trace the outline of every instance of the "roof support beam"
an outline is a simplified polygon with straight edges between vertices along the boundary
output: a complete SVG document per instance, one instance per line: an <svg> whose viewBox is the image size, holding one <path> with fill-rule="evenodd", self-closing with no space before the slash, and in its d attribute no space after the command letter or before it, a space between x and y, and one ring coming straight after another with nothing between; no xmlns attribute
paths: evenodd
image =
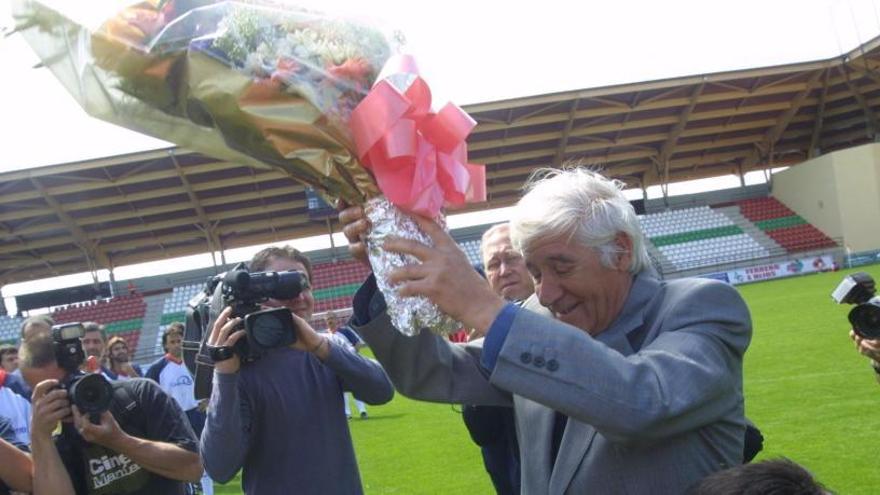
<svg viewBox="0 0 880 495"><path fill-rule="evenodd" d="M186 191L192 206L196 211L199 221L201 230L205 233L206 240L209 248L212 252L212 259L214 251L220 251L222 254L222 248L218 237L215 231L215 225L211 222L203 208L188 179L182 169L175 155L170 153L171 160L184 188Z"/></svg>
<svg viewBox="0 0 880 495"><path fill-rule="evenodd" d="M668 136L660 148L660 153L658 159L659 163L663 165L666 170L665 176L668 176L668 160L674 153L675 147L679 138L685 129L690 118L692 112L697 104L704 87L705 83L701 81L693 90L690 96L690 100L681 112L678 121L670 131Z"/></svg>
<svg viewBox="0 0 880 495"><path fill-rule="evenodd" d="M843 73L847 87L849 88L852 95L855 98L862 110L866 120L866 133L869 138L874 138L877 134L878 127L876 117L862 94L850 78L849 71L846 65L844 65L839 68Z"/></svg>
<svg viewBox="0 0 880 495"><path fill-rule="evenodd" d="M111 269L113 265L110 259L75 221L62 207L58 201L51 195L47 191L38 179L32 177L30 180L34 187L71 233L80 247L89 259L91 266L97 261L98 267L102 268Z"/></svg>
<svg viewBox="0 0 880 495"><path fill-rule="evenodd" d="M569 114L569 118L562 133L552 164L554 168L558 168L560 166L565 155L565 150L568 144L570 134L572 130L574 119L580 100L581 99L575 99L571 104Z"/></svg>
<svg viewBox="0 0 880 495"><path fill-rule="evenodd" d="M792 99L790 106L779 118L776 124L770 129L766 133L764 137L756 146L752 154L746 158L741 167L747 171L753 167L761 158L762 152L772 154L772 149L796 114L797 114L823 75L827 74L827 70L817 70L808 80L805 88ZM772 160L772 156L768 157Z"/></svg>
<svg viewBox="0 0 880 495"><path fill-rule="evenodd" d="M819 98L808 152L808 158L813 158L820 153L819 146L819 140L822 130L825 111L825 107L829 86L829 80L831 69L827 69L825 73L822 91Z"/></svg>

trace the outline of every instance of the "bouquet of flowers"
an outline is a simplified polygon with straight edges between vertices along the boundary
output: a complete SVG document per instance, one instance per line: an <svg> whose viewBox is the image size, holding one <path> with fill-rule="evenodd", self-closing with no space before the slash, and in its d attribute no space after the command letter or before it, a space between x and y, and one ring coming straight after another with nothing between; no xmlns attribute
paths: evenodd
<svg viewBox="0 0 880 495"><path fill-rule="evenodd" d="M385 235L397 235L430 242L406 214L415 213L442 220L441 208L485 199L485 177L482 167L468 163L465 138L476 123L452 103L433 112L428 86L420 77L411 57L398 55L399 38L356 20L335 18L267 0L222 1L200 0L146 0L104 18L96 27L37 0L13 0L18 29L38 55L87 112L96 117L217 158L258 167L277 167L328 197L364 205L375 229L368 240L371 262L397 329L412 336L425 326L443 335L461 327L423 298L400 299L385 278L390 269L417 261L381 250Z"/></svg>

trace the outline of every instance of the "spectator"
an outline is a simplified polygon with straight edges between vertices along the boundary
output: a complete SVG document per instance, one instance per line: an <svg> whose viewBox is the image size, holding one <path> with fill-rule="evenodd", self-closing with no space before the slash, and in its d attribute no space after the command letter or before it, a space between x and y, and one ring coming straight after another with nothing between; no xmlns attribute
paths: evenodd
<svg viewBox="0 0 880 495"><path fill-rule="evenodd" d="M114 381L119 380L126 380L143 376L143 373L139 365L131 363L127 340L118 336L114 336L109 341L107 347L107 355L105 360L109 365L109 369L104 369L104 373L107 378Z"/></svg>
<svg viewBox="0 0 880 495"><path fill-rule="evenodd" d="M32 492L32 476L33 468L31 459L27 452L27 445L22 443L18 440L11 424L8 419L0 415L0 464L0 495L10 495L10 489L22 492Z"/></svg>
<svg viewBox="0 0 880 495"><path fill-rule="evenodd" d="M83 364L82 371L89 372L101 371L109 379L113 375L112 371L108 368L106 360L106 349L107 337L105 327L97 322L83 322L84 334L82 338L82 343L87 359Z"/></svg>
<svg viewBox="0 0 880 495"><path fill-rule="evenodd" d="M491 479L496 492L500 495L520 493L520 467L519 452L513 408L505 406L485 406L463 405L463 419L473 441L480 446L485 468ZM513 249L509 235L510 223L502 223L491 227L483 234L480 247L483 270L477 270L486 277L492 290L507 301L522 303L534 293L534 285L521 254Z"/></svg>
<svg viewBox="0 0 880 495"><path fill-rule="evenodd" d="M194 383L191 372L184 364L182 358L182 346L184 330L184 325L179 322L172 322L166 328L162 335L162 344L165 354L149 367L145 376L157 382L164 391L173 398L184 411L197 437L201 436L205 421L205 411L207 404L207 400L197 401L194 394ZM213 480L204 472L201 481L202 494L213 495Z"/></svg>
<svg viewBox="0 0 880 495"><path fill-rule="evenodd" d="M4 370L7 373L14 373L18 368L18 350L16 346L12 345L0 345L0 369Z"/></svg>
<svg viewBox="0 0 880 495"><path fill-rule="evenodd" d="M22 322L21 329L21 340L25 341L39 334L50 332L51 328L54 324L54 320L48 315L42 314L29 317Z"/></svg>
<svg viewBox="0 0 880 495"><path fill-rule="evenodd" d="M339 342L346 347L352 352L359 354L361 348L366 345L355 332L346 325L340 326L336 315L333 311L329 311L326 317L329 332L333 335L339 337ZM350 401L353 397L350 392L344 390L343 395L344 411L347 419L351 419L351 414ZM354 397L355 404L361 419L367 419L368 415L365 403Z"/></svg>
<svg viewBox="0 0 880 495"><path fill-rule="evenodd" d="M24 445L30 445L30 420L31 414L30 393L21 377L8 372L4 369L0 369L0 417L4 417L9 423L10 427L14 433L18 442Z"/></svg>

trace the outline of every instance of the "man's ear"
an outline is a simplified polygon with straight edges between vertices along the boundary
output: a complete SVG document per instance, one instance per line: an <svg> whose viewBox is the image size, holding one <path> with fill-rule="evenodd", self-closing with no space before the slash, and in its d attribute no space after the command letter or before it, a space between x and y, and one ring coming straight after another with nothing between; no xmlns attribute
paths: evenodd
<svg viewBox="0 0 880 495"><path fill-rule="evenodd" d="M618 232L615 238L615 245L617 249L615 264L615 268L621 271L629 271L633 257L633 242L631 237L625 232Z"/></svg>

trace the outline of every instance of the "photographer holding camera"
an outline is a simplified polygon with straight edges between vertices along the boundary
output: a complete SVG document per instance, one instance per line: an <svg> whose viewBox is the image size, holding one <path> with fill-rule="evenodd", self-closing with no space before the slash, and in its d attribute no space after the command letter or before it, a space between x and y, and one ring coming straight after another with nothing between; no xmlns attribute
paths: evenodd
<svg viewBox="0 0 880 495"><path fill-rule="evenodd" d="M53 327L52 333L37 336L24 342L21 351L21 369L26 380L34 387L31 444L34 467L34 492L56 495L97 493L159 494L185 494L185 486L182 480L195 481L200 478L202 469L197 449L197 440L181 408L152 381L141 379L110 383L99 373L84 374L78 370L85 357L80 340L84 329L79 323ZM62 425L60 434L52 437L59 421Z"/></svg>
<svg viewBox="0 0 880 495"><path fill-rule="evenodd" d="M306 279L299 287L296 296L284 300L268 299L262 305L289 310L294 342L264 351L258 358L242 360L242 353L234 351L245 340L252 349L255 343L241 327L243 317L232 317L234 308L226 307L213 324L208 343L214 363L214 376L207 421L201 438L201 450L207 472L216 481L226 483L242 468L242 489L247 494L326 493L354 494L362 491L355 455L342 402L343 391L351 391L358 398L370 404L384 404L393 398L393 386L379 364L332 342L330 336L319 334L309 324L315 302L308 282L313 279L310 260L296 249L286 246L282 248L268 248L256 254L249 265L254 278L293 276L298 271Z"/></svg>
<svg viewBox="0 0 880 495"><path fill-rule="evenodd" d="M874 279L868 274L864 272L857 272L845 277L830 296L839 304L850 304L855 306L848 314L848 319L852 326L850 337L855 344L857 351L869 359L878 381L880 383L880 297L876 297L876 288Z"/></svg>

